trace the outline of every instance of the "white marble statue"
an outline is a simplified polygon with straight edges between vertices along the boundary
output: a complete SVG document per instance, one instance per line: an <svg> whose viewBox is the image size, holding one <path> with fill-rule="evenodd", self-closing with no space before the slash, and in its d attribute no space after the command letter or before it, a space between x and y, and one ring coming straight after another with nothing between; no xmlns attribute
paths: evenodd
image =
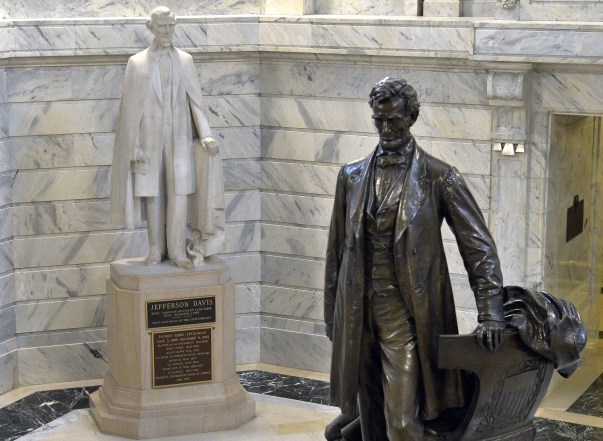
<svg viewBox="0 0 603 441"><path fill-rule="evenodd" d="M148 230L149 252L146 265L158 265L166 254L179 268L190 269L203 261L203 256L224 252L224 204L222 173L217 141L212 137L207 118L202 110L203 100L191 55L174 47L172 41L176 21L174 13L165 7L157 7L145 24L155 37L151 46L131 57L127 64L114 146L111 187L111 222L131 229L146 215Z"/></svg>

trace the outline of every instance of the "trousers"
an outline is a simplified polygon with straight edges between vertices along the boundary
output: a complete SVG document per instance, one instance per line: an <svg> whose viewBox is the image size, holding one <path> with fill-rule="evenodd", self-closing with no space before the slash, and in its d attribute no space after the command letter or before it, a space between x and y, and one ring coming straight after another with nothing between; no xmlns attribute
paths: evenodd
<svg viewBox="0 0 603 441"><path fill-rule="evenodd" d="M414 322L400 294L381 295L373 291L365 299L365 314L363 334L361 340L359 383L358 397L363 441L412 441L423 440L423 425L420 416L420 382L421 376L417 348L417 340Z"/></svg>

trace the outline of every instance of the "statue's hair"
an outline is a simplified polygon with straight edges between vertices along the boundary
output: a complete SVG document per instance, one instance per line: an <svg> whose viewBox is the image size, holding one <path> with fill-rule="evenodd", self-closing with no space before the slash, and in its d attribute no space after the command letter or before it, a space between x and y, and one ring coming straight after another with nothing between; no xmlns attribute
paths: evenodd
<svg viewBox="0 0 603 441"><path fill-rule="evenodd" d="M150 15L150 17L146 22L146 26L148 27L152 26L153 23L155 23L158 17L167 15L174 18L175 20L175 14L168 8L164 6L160 6L153 9L153 10Z"/></svg>
<svg viewBox="0 0 603 441"><path fill-rule="evenodd" d="M372 108L374 104L387 102L396 98L401 98L405 100L406 111L412 120L413 125L418 118L420 105L418 99L415 89L406 82L406 80L394 77L387 77L375 84L369 96L369 104Z"/></svg>

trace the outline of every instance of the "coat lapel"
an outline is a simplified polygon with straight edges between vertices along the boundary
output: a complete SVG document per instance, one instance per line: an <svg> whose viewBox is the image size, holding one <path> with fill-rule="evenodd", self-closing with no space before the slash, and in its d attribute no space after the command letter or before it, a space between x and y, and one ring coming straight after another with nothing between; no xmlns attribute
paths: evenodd
<svg viewBox="0 0 603 441"><path fill-rule="evenodd" d="M353 186L352 195L350 202L351 210L350 208L352 226L355 238L361 237L362 232L364 215L367 197L367 189L371 183L371 179L373 166L375 161L376 149L375 149L372 154L364 159L361 166L359 167L361 171L356 175L351 177Z"/></svg>
<svg viewBox="0 0 603 441"><path fill-rule="evenodd" d="M395 231L395 244L399 241L403 234L410 224L425 201L427 195L426 166L423 151L416 145L414 155L409 173L408 173L400 201Z"/></svg>

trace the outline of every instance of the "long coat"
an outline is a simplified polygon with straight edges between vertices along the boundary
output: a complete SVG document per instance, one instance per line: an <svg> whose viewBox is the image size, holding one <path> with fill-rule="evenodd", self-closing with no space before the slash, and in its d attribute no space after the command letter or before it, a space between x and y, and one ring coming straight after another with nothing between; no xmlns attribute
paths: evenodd
<svg viewBox="0 0 603 441"><path fill-rule="evenodd" d="M455 235L477 301L478 319L502 321L502 276L494 242L487 228L480 210L461 176L456 169L424 152L420 147L416 146L399 204L394 236L394 263L401 294L415 320L423 390L422 415L423 419L434 419L443 409L464 405L461 376L458 371L437 369L437 346L439 334L458 334L453 296L441 235L441 224L445 218ZM331 403L340 407L344 414L357 414L357 383L359 367L359 344L363 330L363 321L365 281L365 239L364 224L367 198L373 189L371 177L376 155L375 151L366 158L344 165L339 172L330 227L326 260L325 289L325 320L328 332L332 329Z"/></svg>
<svg viewBox="0 0 603 441"><path fill-rule="evenodd" d="M193 138L197 133L201 139L212 135L207 119L202 110L203 101L192 57L187 53L175 48L170 51L172 58L172 103L164 103L158 62L159 52L152 46L130 57L126 69L114 147L111 186L111 217L112 223L132 228L140 217L140 197L159 196L158 182L159 166L163 149L163 106L171 106L173 126L173 165L175 173L175 195L188 195L194 193L196 188L194 144ZM141 149L147 161L146 169L131 171L130 161L136 148ZM219 159L214 161L216 168L220 166ZM221 179L221 169L217 171ZM205 208L200 211L206 212Z"/></svg>

